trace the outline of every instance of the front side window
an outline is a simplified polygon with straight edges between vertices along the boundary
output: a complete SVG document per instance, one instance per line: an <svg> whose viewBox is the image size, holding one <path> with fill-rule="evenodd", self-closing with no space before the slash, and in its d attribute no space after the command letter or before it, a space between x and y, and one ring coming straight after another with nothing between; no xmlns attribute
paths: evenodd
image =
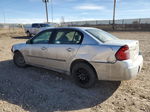
<svg viewBox="0 0 150 112"><path fill-rule="evenodd" d="M79 44L81 42L82 38L82 34L76 31L70 30L66 31L68 30L65 31L61 30L63 31L58 31L56 34L55 40L54 43L57 44Z"/></svg>
<svg viewBox="0 0 150 112"><path fill-rule="evenodd" d="M38 35L32 40L32 44L48 44L49 42L50 36L51 38L52 31L47 31L43 32Z"/></svg>

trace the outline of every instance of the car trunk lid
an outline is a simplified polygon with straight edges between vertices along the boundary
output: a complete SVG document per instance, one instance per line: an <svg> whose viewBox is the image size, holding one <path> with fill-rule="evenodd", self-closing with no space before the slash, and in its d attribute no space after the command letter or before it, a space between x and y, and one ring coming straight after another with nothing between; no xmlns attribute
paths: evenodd
<svg viewBox="0 0 150 112"><path fill-rule="evenodd" d="M109 41L105 42L106 44L113 45L117 45L121 46L128 45L129 49L129 51L130 59L134 60L138 57L139 53L139 41L135 40L123 40L119 39L117 40Z"/></svg>

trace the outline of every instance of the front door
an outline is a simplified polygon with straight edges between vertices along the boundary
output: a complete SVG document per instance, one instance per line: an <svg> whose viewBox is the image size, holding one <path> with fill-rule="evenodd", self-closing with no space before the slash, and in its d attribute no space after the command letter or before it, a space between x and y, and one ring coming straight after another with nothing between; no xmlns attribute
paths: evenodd
<svg viewBox="0 0 150 112"><path fill-rule="evenodd" d="M31 43L28 48L29 48L28 54L27 56L30 64L37 65L45 67L50 66L54 66L53 63L54 65L54 60L51 59L56 58L56 53L54 48L53 50L53 45L50 44L50 41L52 37L53 32L52 30L48 30L40 33L31 40L32 45Z"/></svg>

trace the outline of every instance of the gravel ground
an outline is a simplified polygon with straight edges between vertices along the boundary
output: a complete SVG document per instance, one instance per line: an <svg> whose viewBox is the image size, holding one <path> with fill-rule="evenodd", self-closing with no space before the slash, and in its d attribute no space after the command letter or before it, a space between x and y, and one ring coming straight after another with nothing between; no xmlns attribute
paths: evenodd
<svg viewBox="0 0 150 112"><path fill-rule="evenodd" d="M26 35L18 30L18 31L7 33L7 31L0 30L0 112L56 112L63 111L63 112L67 111L82 112L150 112L150 51L150 32L110 32L120 38L129 39L135 39L140 41L140 45L141 51L144 57L144 66L141 72L138 77L132 80L128 81L117 82L103 81L99 81L96 86L90 89L83 89L78 87L72 83L69 77L63 74L60 74L52 71L34 67L28 67L24 69L18 68L13 64L11 51L10 51L12 44L24 42L29 38L24 36Z"/></svg>

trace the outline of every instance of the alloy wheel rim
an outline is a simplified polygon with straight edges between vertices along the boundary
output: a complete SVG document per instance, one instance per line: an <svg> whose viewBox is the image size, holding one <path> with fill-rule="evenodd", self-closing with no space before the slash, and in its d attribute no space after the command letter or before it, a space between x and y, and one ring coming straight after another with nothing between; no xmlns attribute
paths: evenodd
<svg viewBox="0 0 150 112"><path fill-rule="evenodd" d="M76 72L76 76L78 77L76 77L79 83L80 82L82 84L87 84L89 81L90 80L89 75L87 71L88 70L86 70L82 68L78 69Z"/></svg>

